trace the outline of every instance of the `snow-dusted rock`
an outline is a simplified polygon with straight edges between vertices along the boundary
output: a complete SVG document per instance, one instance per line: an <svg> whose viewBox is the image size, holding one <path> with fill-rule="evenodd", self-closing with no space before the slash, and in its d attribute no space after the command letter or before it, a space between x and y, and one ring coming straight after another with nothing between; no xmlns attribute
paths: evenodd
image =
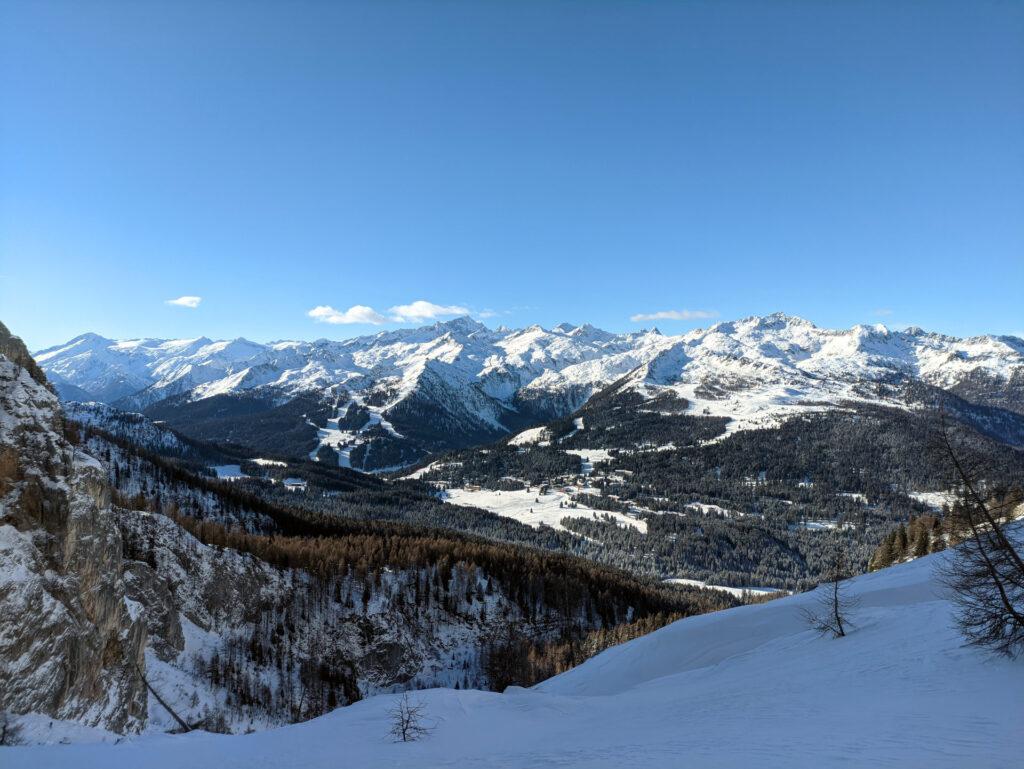
<svg viewBox="0 0 1024 769"><path fill-rule="evenodd" d="M63 419L56 396L50 392L40 372L15 362L29 357L16 354L20 342L0 324L0 457L0 710L41 713L121 732L139 730L145 721L146 698L140 668L146 629L128 611L121 579L122 541L111 512L106 474L95 460L79 451L63 438Z"/></svg>
<svg viewBox="0 0 1024 769"><path fill-rule="evenodd" d="M731 431L780 419L801 408L832 408L849 400L903 404L909 397L893 390L901 381L947 389L982 405L1024 413L1024 340L1007 336L984 336L962 339L910 329L896 332L879 325L832 331L791 316L778 314L720 323L679 336L665 336L655 330L617 335L590 326L493 330L468 318L340 341L252 343L246 340L109 340L89 333L35 355L65 398L103 400L137 411L173 395L189 401L263 390L282 400L309 391L327 394L343 404L356 397L393 425L399 436L380 436L381 440L414 446L419 453L461 447L518 433L525 428L570 414L612 382L651 396L668 389L688 400L692 413L731 417ZM340 461L374 436L355 427L338 453ZM362 468L381 467L403 453L377 449L378 464L364 456Z"/></svg>

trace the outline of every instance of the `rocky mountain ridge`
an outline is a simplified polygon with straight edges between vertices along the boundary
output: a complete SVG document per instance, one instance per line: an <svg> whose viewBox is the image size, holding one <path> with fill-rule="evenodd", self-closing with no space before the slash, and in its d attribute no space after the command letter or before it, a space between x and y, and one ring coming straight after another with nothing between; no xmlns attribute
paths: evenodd
<svg viewBox="0 0 1024 769"><path fill-rule="evenodd" d="M165 420L201 439L267 445L268 436L247 429L232 431L240 419L278 417L289 422L295 438L276 448L362 469L408 465L429 453L487 442L574 412L596 393L612 385L649 397L671 392L691 414L728 417L734 430L776 422L796 411L835 407L848 401L907 406L907 396L883 387L908 381L946 390L980 404L1024 414L1024 340L1008 336L984 336L961 339L912 329L893 331L881 326L859 326L843 331L824 329L800 318L778 314L722 323L676 336L665 336L656 330L617 335L586 325L493 330L468 318L340 341L252 343L246 340L109 340L90 333L35 355L66 400L101 400Z"/></svg>

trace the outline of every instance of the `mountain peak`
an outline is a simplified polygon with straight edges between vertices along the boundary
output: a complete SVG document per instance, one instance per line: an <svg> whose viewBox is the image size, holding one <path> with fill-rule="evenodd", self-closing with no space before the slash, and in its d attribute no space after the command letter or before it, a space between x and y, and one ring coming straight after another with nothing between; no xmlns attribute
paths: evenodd
<svg viewBox="0 0 1024 769"><path fill-rule="evenodd" d="M779 311L763 316L754 316L746 320L754 322L756 326L763 328L782 328L788 326L797 326L814 327L813 323L801 317Z"/></svg>
<svg viewBox="0 0 1024 769"><path fill-rule="evenodd" d="M446 321L436 323L434 328L443 328L457 333L470 334L483 331L484 332L489 331L488 327L467 315L462 315Z"/></svg>

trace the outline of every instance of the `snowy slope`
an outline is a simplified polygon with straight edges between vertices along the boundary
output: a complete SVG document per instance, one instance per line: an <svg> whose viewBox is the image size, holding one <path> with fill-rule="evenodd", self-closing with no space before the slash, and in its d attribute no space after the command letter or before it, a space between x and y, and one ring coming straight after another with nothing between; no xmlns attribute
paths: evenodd
<svg viewBox="0 0 1024 769"><path fill-rule="evenodd" d="M779 420L799 411L830 409L849 402L906 405L908 394L893 385L912 381L957 392L969 382L985 382L984 392L970 392L981 405L1006 405L1002 390L1009 394L1011 409L1024 414L1024 399L1015 397L1024 379L1024 339L986 336L963 339L923 332L915 327L898 333L880 324L843 330L822 329L803 319L777 314L717 324L706 330L697 330L675 339L673 344L630 374L622 390L635 390L652 397L666 390L689 400L691 413L730 417L729 431L777 424Z"/></svg>
<svg viewBox="0 0 1024 769"><path fill-rule="evenodd" d="M1024 750L1024 661L995 658L963 645L952 625L950 604L944 597L934 568L950 554L942 553L852 580L850 592L861 598L854 632L842 640L823 639L805 628L798 611L815 598L806 594L682 620L652 634L611 649L532 690L512 689L502 694L434 689L416 694L434 731L419 743L392 743L387 735L394 696L373 697L310 722L247 736L188 735L133 738L122 743L14 748L4 753L5 768L213 767L294 766L308 767L624 767L749 768L900 767L999 769L1017 765Z"/></svg>
<svg viewBox="0 0 1024 769"><path fill-rule="evenodd" d="M137 411L174 395L189 401L259 390L283 401L298 393L321 392L343 405L355 397L392 422L400 437L378 434L377 455L385 465L401 453L384 451L389 443L413 444L422 453L486 442L574 412L596 392L612 384L653 397L668 391L688 399L690 413L730 417L732 430L772 424L797 411L834 408L850 402L907 405L915 399L900 386L908 382L952 390L977 403L1024 413L1024 340L1009 336L960 339L913 329L897 332L880 325L842 330L822 329L803 319L778 314L722 323L674 337L655 331L616 335L589 326L492 330L468 318L340 341L254 343L246 340L214 341L207 339L114 341L90 333L35 354L39 363L67 399L98 399ZM352 448L369 440L357 424L353 434L332 442Z"/></svg>

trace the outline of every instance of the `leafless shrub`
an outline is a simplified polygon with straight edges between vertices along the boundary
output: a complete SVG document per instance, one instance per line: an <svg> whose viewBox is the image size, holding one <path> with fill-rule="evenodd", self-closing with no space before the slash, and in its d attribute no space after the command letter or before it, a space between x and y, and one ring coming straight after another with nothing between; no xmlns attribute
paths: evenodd
<svg viewBox="0 0 1024 769"><path fill-rule="evenodd" d="M425 703L411 700L408 693L404 693L395 706L389 713L391 724L390 733L396 741L407 742L416 741L428 735L433 730L424 723Z"/></svg>
<svg viewBox="0 0 1024 769"><path fill-rule="evenodd" d="M842 550L837 550L826 581L816 588L817 598L815 608L802 609L802 615L806 624L821 635L836 638L844 637L852 626L850 616L859 604L859 599L851 598L846 592L844 583L850 576Z"/></svg>
<svg viewBox="0 0 1024 769"><path fill-rule="evenodd" d="M1006 527L1019 500L1018 496L999 490L984 488L982 471L968 449L958 444L943 415L938 443L952 469L957 498L950 512L948 528L956 539L962 538L943 570L942 578L951 591L953 601L957 607L957 625L969 644L984 647L1006 656L1017 657L1024 649L1024 562L1019 532L1009 533Z"/></svg>

